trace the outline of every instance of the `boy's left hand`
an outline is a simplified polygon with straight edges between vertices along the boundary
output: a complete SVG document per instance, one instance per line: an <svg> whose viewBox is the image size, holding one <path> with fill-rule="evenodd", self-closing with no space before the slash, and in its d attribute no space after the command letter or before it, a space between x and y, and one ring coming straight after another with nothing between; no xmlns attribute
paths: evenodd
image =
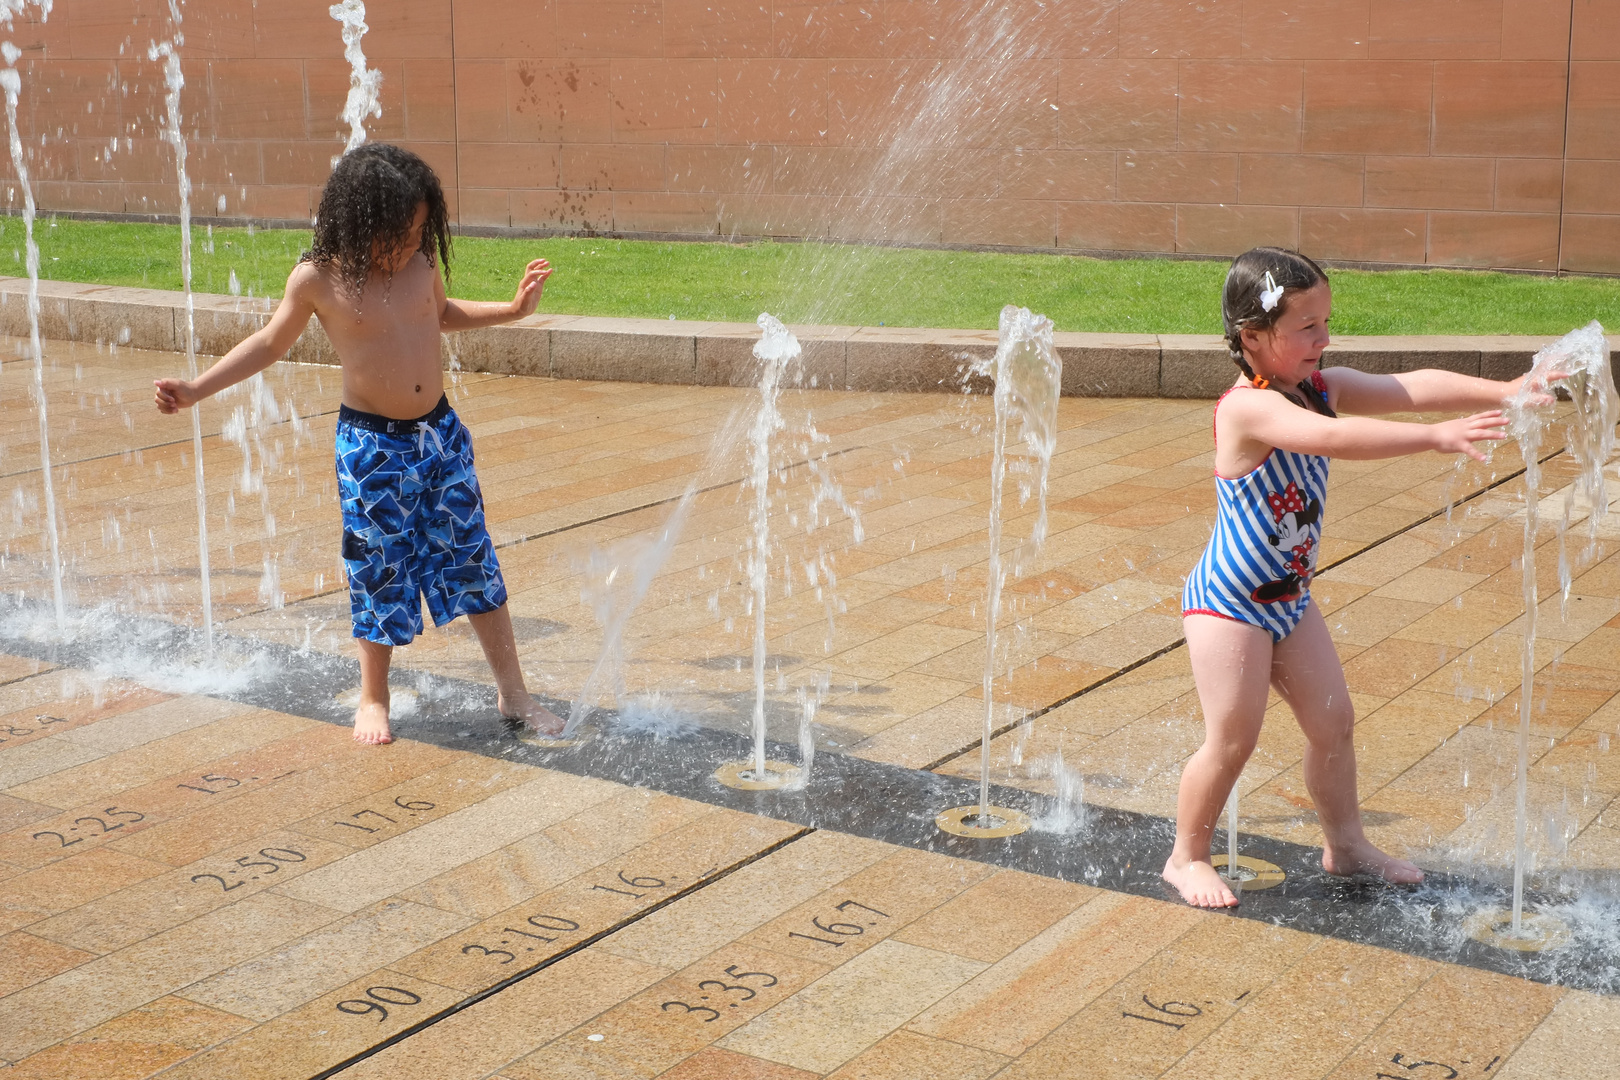
<svg viewBox="0 0 1620 1080"><path fill-rule="evenodd" d="M512 302L512 309L515 317L522 318L534 313L542 294L545 282L553 272L549 262L544 259L536 259L529 263Z"/></svg>

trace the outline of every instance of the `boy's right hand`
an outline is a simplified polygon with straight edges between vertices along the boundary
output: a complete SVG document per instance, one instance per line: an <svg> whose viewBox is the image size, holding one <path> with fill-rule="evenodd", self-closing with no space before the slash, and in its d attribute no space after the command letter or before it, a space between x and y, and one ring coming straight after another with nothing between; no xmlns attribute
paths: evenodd
<svg viewBox="0 0 1620 1080"><path fill-rule="evenodd" d="M1489 410L1463 418L1433 425L1432 430L1435 436L1435 450L1442 453L1464 453L1480 462L1486 460L1485 455L1474 446L1474 442L1503 440L1509 436L1504 430L1509 421L1501 410Z"/></svg>
<svg viewBox="0 0 1620 1080"><path fill-rule="evenodd" d="M182 409L195 405L199 398L188 382L180 379L154 379L155 393L155 405L160 412L166 414L174 414Z"/></svg>

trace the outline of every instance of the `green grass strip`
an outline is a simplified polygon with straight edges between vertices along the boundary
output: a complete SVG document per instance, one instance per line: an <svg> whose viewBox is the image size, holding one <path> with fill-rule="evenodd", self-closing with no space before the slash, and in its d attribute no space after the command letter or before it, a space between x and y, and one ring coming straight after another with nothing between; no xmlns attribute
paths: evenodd
<svg viewBox="0 0 1620 1080"><path fill-rule="evenodd" d="M580 238L532 240L462 237L455 241L451 293L469 299L508 299L526 261L546 257L557 267L542 302L542 311L570 314L749 322L765 309L792 322L992 329L1003 304L1017 303L1050 316L1060 331L1216 334L1224 262L1163 259L1100 260L1055 254L1017 254L794 243L659 242ZM1620 279L1441 270L1334 271L1335 331L1346 334L1559 334L1596 318L1610 328L1620 327ZM168 289L180 288L178 227L63 219L38 223L44 278ZM195 229L194 285L201 292L231 293L233 274L243 295L279 296L287 274L310 235L302 230ZM0 267L11 250L13 274L23 274L21 219L0 217Z"/></svg>

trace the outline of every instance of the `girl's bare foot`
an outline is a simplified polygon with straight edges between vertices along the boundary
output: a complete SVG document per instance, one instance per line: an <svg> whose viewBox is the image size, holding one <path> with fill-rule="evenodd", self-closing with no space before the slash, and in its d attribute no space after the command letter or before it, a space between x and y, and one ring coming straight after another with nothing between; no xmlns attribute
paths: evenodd
<svg viewBox="0 0 1620 1080"><path fill-rule="evenodd" d="M362 701L355 713L353 738L358 742L370 745L386 744L393 741L390 729L388 704L375 701Z"/></svg>
<svg viewBox="0 0 1620 1080"><path fill-rule="evenodd" d="M507 719L520 721L537 733L547 736L554 736L562 732L566 722L548 710L531 696L526 694L521 698L509 703L504 696L498 694L497 706L501 715Z"/></svg>
<svg viewBox="0 0 1620 1080"><path fill-rule="evenodd" d="M1166 881L1176 888L1184 900L1192 906L1204 908L1221 908L1238 906L1239 900L1229 885L1207 860L1189 860L1178 865L1177 858L1173 855L1167 862L1162 875Z"/></svg>
<svg viewBox="0 0 1620 1080"><path fill-rule="evenodd" d="M1390 883L1415 884L1424 880L1424 872L1412 862L1386 854L1363 838L1359 843L1324 849L1322 860L1323 870L1337 876L1348 876L1358 873L1372 874Z"/></svg>

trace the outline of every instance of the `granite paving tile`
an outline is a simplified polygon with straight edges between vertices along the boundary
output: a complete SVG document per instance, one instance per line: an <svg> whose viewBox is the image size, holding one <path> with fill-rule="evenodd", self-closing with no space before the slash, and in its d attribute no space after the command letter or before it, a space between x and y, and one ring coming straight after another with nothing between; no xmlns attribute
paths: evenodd
<svg viewBox="0 0 1620 1080"><path fill-rule="evenodd" d="M598 1044L587 1041L590 1019L665 978L670 971L596 949L569 957L508 988L453 1015L414 1036L344 1070L342 1080L480 1080L497 1072L511 1080L533 1080L568 1075L554 1068L566 1047L582 1052ZM528 1065L522 1062L538 1046L547 1046L547 1052ZM289 1024L288 1036L298 1029Z"/></svg>
<svg viewBox="0 0 1620 1080"><path fill-rule="evenodd" d="M331 921L335 913L326 908L262 893L205 915L108 956L100 957L0 999L0 1058L17 1060L180 989L205 976Z"/></svg>
<svg viewBox="0 0 1620 1080"><path fill-rule="evenodd" d="M1047 929L936 1004L909 1024L910 1030L1015 1057L1046 1036L1096 996L1195 925L1199 913L1185 907L1109 894L1097 897Z"/></svg>
<svg viewBox="0 0 1620 1080"><path fill-rule="evenodd" d="M1620 1001L1613 997L1571 990L1561 998L1550 1014L1500 1068L1497 1076L1506 1080L1530 1080L1537 1077L1557 1076L1575 1080L1598 1080L1612 1069L1612 1059L1607 1051L1620 1036Z"/></svg>
<svg viewBox="0 0 1620 1080"><path fill-rule="evenodd" d="M1079 1080L1132 1080L1159 1076L1248 1006L1256 995L1304 957L1313 946L1312 936L1254 923L1204 914L1185 934L1113 985L1022 1055L1002 1074L1010 1080L1068 1076Z"/></svg>
<svg viewBox="0 0 1620 1080"><path fill-rule="evenodd" d="M448 871L549 825L579 809L610 797L613 786L601 781L558 774L543 774L520 786L507 789L445 817L348 856L340 867L314 872L307 879L277 889L285 895L352 912Z"/></svg>
<svg viewBox="0 0 1620 1080"><path fill-rule="evenodd" d="M171 996L158 998L14 1064L7 1077L35 1080L93 1077L97 1080L142 1080L241 1030L247 1024L241 1018Z"/></svg>
<svg viewBox="0 0 1620 1080"><path fill-rule="evenodd" d="M887 1035L985 968L984 963L887 939L855 957L721 1040L723 1047L818 1073L830 1072Z"/></svg>
<svg viewBox="0 0 1620 1080"><path fill-rule="evenodd" d="M794 825L718 809L639 847L614 856L574 878L397 961L395 967L467 992L475 992L558 954L640 912L800 831Z"/></svg>
<svg viewBox="0 0 1620 1080"><path fill-rule="evenodd" d="M171 934L198 917L229 910L275 886L284 877L296 877L345 856L348 850L327 842L273 830L233 849L146 879L29 925L30 932L67 945L99 953L112 953L157 935Z"/></svg>

